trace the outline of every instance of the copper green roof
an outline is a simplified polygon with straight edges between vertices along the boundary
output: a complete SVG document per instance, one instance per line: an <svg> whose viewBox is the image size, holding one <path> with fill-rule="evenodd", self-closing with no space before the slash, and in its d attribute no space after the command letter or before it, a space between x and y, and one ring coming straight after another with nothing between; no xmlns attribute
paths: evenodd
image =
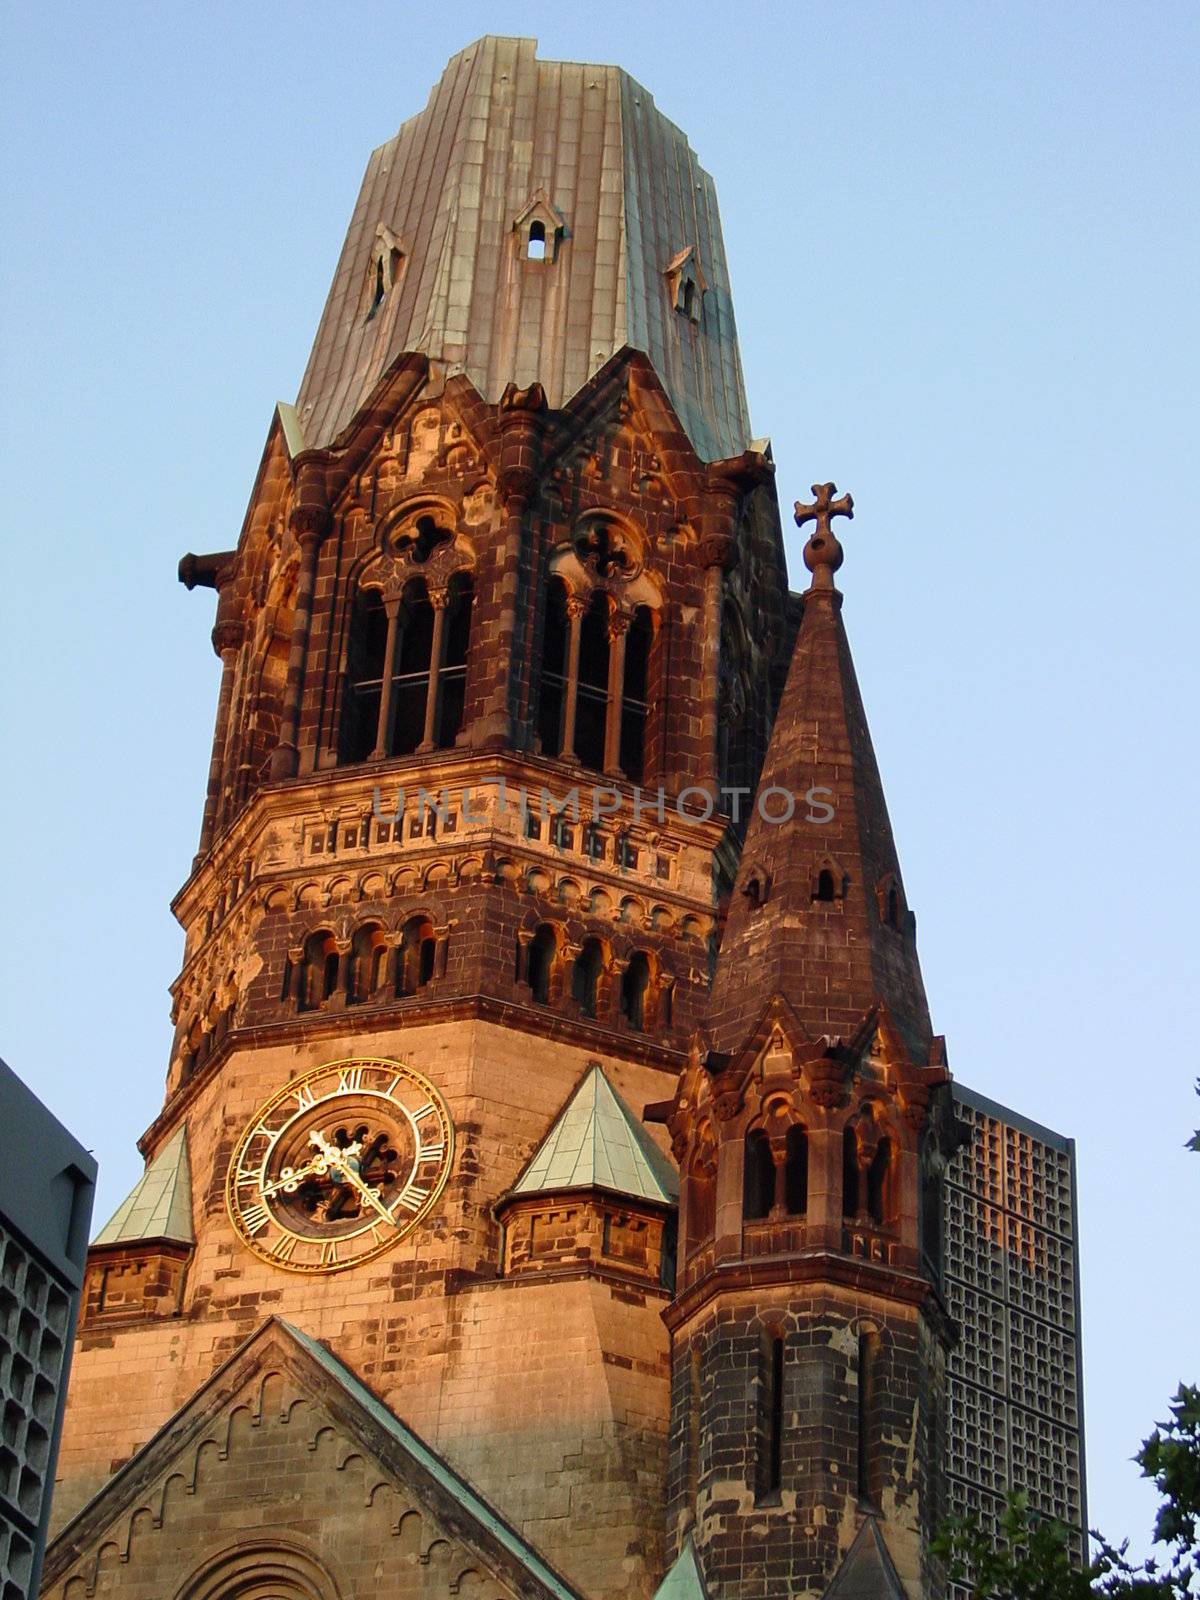
<svg viewBox="0 0 1200 1600"><path fill-rule="evenodd" d="M698 455L709 462L744 452L751 435L715 188L681 130L657 109L649 92L617 67L538 60L533 39L484 37L452 58L423 108L371 155L296 404L296 420L308 448L325 448L344 430L401 353L422 352L449 374L465 373L486 401L496 404L510 381L522 389L540 381L552 408L562 407L617 353L628 347L647 355ZM523 247L531 216L546 232L546 259L527 261ZM695 290L683 314L673 273L692 272ZM376 279L381 250L386 261L386 284Z"/></svg>
<svg viewBox="0 0 1200 1600"><path fill-rule="evenodd" d="M514 1195L597 1187L662 1204L673 1205L678 1195L678 1179L673 1167L596 1064L592 1065L514 1187Z"/></svg>
<svg viewBox="0 0 1200 1600"><path fill-rule="evenodd" d="M94 1240L93 1245L116 1245L154 1239L186 1244L195 1243L191 1207L191 1183L186 1128L184 1124L148 1166L136 1186Z"/></svg>
<svg viewBox="0 0 1200 1600"><path fill-rule="evenodd" d="M676 1560L668 1571L654 1596L654 1600L709 1600L691 1535L689 1534Z"/></svg>

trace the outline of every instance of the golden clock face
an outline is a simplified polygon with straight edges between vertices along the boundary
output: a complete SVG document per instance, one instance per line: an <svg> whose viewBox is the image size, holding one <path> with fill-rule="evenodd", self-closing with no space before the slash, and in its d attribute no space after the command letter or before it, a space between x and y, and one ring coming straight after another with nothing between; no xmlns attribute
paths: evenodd
<svg viewBox="0 0 1200 1600"><path fill-rule="evenodd" d="M390 1059L358 1057L321 1066L290 1082L257 1110L235 1148L227 1179L227 1210L242 1241L261 1258L286 1270L315 1273L345 1270L383 1253L415 1229L433 1208L445 1183L453 1153L453 1125L443 1100L431 1083L408 1065Z"/></svg>

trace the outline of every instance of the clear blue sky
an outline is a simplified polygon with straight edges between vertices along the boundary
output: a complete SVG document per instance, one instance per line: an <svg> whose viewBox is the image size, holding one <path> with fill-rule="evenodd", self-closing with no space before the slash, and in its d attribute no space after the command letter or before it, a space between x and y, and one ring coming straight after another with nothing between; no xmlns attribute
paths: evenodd
<svg viewBox="0 0 1200 1600"><path fill-rule="evenodd" d="M827 478L856 496L840 586L907 879L933 1013L962 1080L1079 1140L1092 1520L1143 1546L1154 1500L1128 1459L1182 1377L1200 1378L1200 1160L1181 1148L1197 1119L1197 630L1197 7L1190 3L703 4L191 4L7 6L5 11L2 445L6 468L2 649L7 930L0 1051L101 1159L101 1221L139 1172L134 1141L159 1107L170 1039L167 990L182 952L167 902L186 876L198 833L219 671L208 641L213 597L175 584L177 556L234 543L276 399L293 399L369 151L421 106L448 57L483 32L534 34L544 56L619 62L688 133L719 189L755 431L772 435L785 503Z"/></svg>

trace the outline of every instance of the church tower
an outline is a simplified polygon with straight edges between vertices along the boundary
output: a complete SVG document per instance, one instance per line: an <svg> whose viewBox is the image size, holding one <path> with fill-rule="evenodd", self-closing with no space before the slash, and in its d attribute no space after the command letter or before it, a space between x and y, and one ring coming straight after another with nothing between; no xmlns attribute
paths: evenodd
<svg viewBox="0 0 1200 1600"><path fill-rule="evenodd" d="M803 553L812 580L725 923L708 1013L672 1103L651 1109L669 1125L682 1177L680 1266L671 1309L673 1381L669 1515L682 1570L696 1561L711 1593L725 1598L846 1592L896 1597L939 1592L924 1551L941 1513L945 1352L954 1337L939 1297L942 1172L956 1142L943 1041L932 1034L899 865L833 581L843 556L832 519L852 516L852 500L825 483L796 512L797 524L816 523Z"/></svg>
<svg viewBox="0 0 1200 1600"><path fill-rule="evenodd" d="M834 487L808 505L810 591L789 595L770 445L751 437L714 188L683 135L620 69L539 61L533 41L484 38L453 58L425 108L372 155L296 403L277 407L236 548L183 558L182 582L214 593L221 683L198 854L173 906L185 938L163 1108L141 1139L145 1175L92 1245L64 1436L46 1595L366 1597L648 1600L655 1591L736 1600L873 1584L913 1599L936 1590L921 1550L936 1510L945 1322L937 1292L939 1171L949 1145L945 1056L929 1025L908 908L838 608Z"/></svg>

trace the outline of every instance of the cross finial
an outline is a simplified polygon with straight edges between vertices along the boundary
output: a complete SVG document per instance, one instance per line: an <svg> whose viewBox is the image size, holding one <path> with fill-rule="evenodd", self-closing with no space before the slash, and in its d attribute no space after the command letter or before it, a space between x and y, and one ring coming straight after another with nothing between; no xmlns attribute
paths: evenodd
<svg viewBox="0 0 1200 1600"><path fill-rule="evenodd" d="M833 589L833 575L843 562L843 550L832 530L832 522L835 517L853 518L853 500L849 492L836 498L836 486L833 482L812 485L813 504L795 503L795 523L802 528L812 520L816 525L804 548L803 557L807 568L813 574L811 589Z"/></svg>

